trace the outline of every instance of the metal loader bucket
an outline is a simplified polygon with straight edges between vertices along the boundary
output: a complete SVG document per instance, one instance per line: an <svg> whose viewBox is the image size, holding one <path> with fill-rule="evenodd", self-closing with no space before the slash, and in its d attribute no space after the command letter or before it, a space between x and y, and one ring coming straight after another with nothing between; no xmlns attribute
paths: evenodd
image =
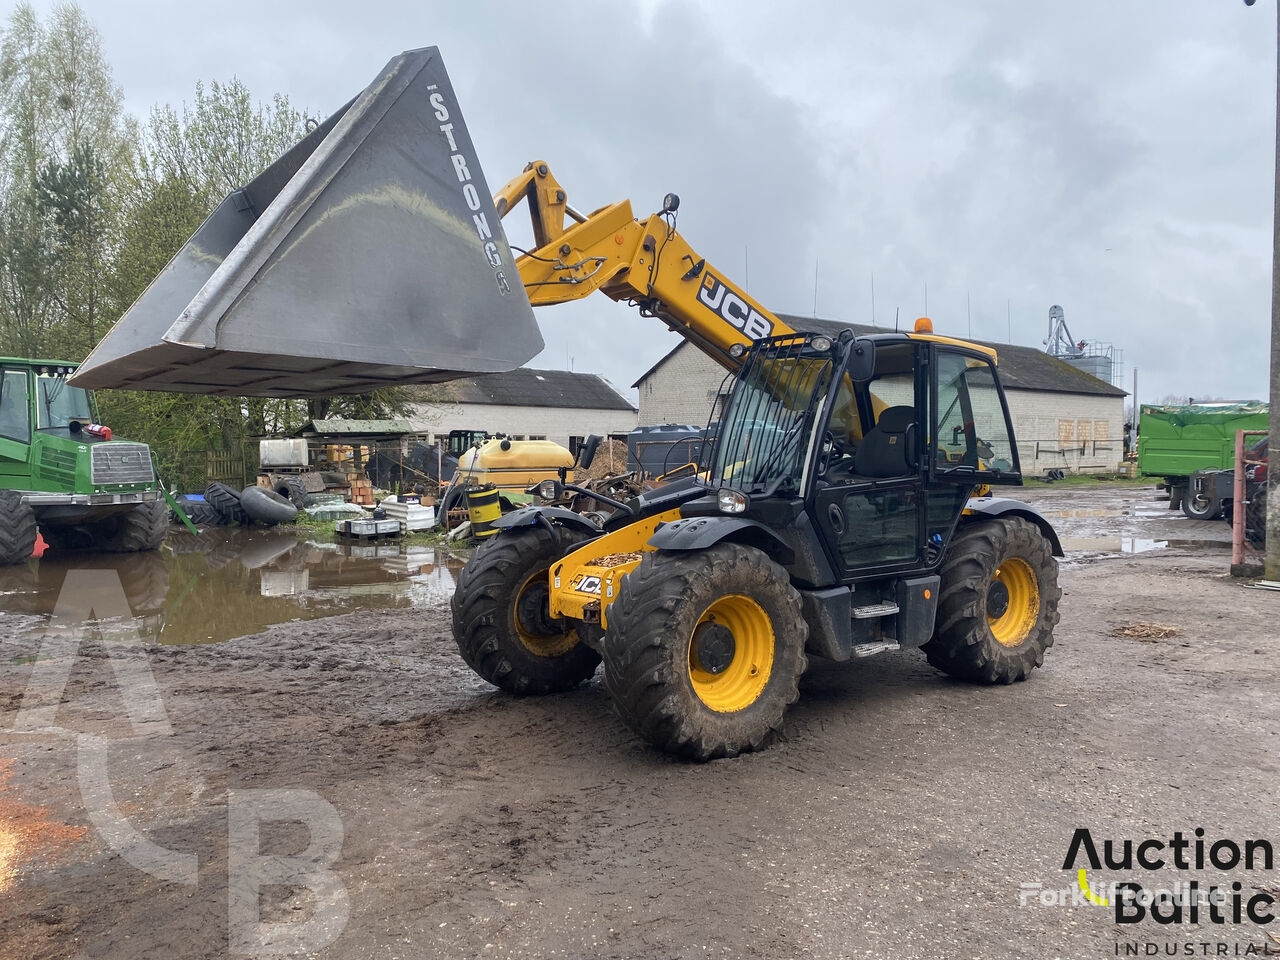
<svg viewBox="0 0 1280 960"><path fill-rule="evenodd" d="M227 197L91 353L72 380L77 386L217 394L291 397L360 392L400 382L435 382L519 367L542 350L542 340L438 50L430 47L397 55L362 93L243 188Z"/></svg>

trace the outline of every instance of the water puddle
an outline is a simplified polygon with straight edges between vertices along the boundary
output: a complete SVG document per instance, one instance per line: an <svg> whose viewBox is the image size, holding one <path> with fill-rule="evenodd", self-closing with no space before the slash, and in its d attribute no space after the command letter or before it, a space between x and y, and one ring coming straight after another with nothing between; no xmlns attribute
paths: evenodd
<svg viewBox="0 0 1280 960"><path fill-rule="evenodd" d="M1166 518L1171 519L1182 516L1180 512L1176 513L1170 512L1167 507L1140 505L1127 505L1121 507L1101 508L1044 509L1041 511L1045 517L1061 519L1137 517L1146 518Z"/></svg>
<svg viewBox="0 0 1280 960"><path fill-rule="evenodd" d="M1069 555L1073 553L1100 553L1135 554L1170 548L1193 550L1229 550L1231 544L1217 541L1176 539L1154 539L1125 536L1112 536L1108 537L1067 537L1060 539L1063 550Z"/></svg>
<svg viewBox="0 0 1280 960"><path fill-rule="evenodd" d="M121 555L47 555L24 566L0 568L0 612L30 616L36 630L53 614L69 570L107 569L116 571L134 619L117 624L149 641L170 644L212 643L257 633L276 623L318 618L367 609L437 604L451 597L463 560L436 546L408 546L393 542L354 545L313 543L293 532L212 528L197 537L175 531L159 552Z"/></svg>

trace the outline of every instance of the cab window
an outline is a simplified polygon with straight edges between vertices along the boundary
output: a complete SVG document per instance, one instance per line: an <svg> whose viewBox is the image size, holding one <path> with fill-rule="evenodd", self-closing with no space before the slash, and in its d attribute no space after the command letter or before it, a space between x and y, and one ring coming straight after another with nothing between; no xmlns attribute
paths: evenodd
<svg viewBox="0 0 1280 960"><path fill-rule="evenodd" d="M993 367L987 359L939 350L937 364L937 387L936 424L931 436L935 474L940 478L952 477L985 482L1016 482L1020 469L1016 451L1011 443L1009 427Z"/></svg>
<svg viewBox="0 0 1280 960"><path fill-rule="evenodd" d="M25 443L30 441L31 432L29 395L28 390L29 379L26 370L4 370L0 375L0 437Z"/></svg>

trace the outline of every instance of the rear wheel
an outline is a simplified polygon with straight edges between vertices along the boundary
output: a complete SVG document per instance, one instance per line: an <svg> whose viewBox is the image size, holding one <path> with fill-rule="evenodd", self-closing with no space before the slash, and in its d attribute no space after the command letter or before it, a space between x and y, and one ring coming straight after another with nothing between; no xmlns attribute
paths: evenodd
<svg viewBox="0 0 1280 960"><path fill-rule="evenodd" d="M33 510L16 491L0 490L0 565L12 565L22 563L31 558L34 549L37 533L37 524Z"/></svg>
<svg viewBox="0 0 1280 960"><path fill-rule="evenodd" d="M624 721L645 739L669 752L700 760L732 756L764 746L781 727L785 711L798 698L798 681L807 664L804 648L809 630L801 614L799 596L783 569L756 549L726 542L698 552L649 552L623 581L617 601L609 608L609 629L603 638L605 682Z"/></svg>
<svg viewBox="0 0 1280 960"><path fill-rule="evenodd" d="M1250 481L1247 489L1248 497L1245 518L1245 534L1248 541L1259 545L1265 543L1266 517L1266 481Z"/></svg>
<svg viewBox="0 0 1280 960"><path fill-rule="evenodd" d="M163 499L139 504L126 512L118 514L87 528L94 549L104 552L119 553L132 553L157 549L163 543L168 531L169 519L167 506Z"/></svg>
<svg viewBox="0 0 1280 960"><path fill-rule="evenodd" d="M935 636L923 647L930 664L958 678L981 683L1009 683L1025 679L1032 669L1041 666L1059 618L1058 605L1061 593L1057 583L1057 564L1047 539L1033 522L1015 517L975 523L960 530L954 538L941 570L941 584Z"/></svg>
<svg viewBox="0 0 1280 960"><path fill-rule="evenodd" d="M454 636L464 660L484 679L509 693L541 695L567 690L593 675L600 661L600 655L583 641L573 621L550 616L548 575L551 565L587 537L559 526L552 531L537 526L514 531L503 531L482 545L461 572L451 603Z"/></svg>
<svg viewBox="0 0 1280 960"><path fill-rule="evenodd" d="M1203 486L1205 490L1204 499L1197 499L1197 495L1194 480L1184 493L1181 506L1184 513L1189 519L1202 520L1211 520L1216 519L1222 515L1222 504L1215 491L1214 477L1209 475L1204 478Z"/></svg>

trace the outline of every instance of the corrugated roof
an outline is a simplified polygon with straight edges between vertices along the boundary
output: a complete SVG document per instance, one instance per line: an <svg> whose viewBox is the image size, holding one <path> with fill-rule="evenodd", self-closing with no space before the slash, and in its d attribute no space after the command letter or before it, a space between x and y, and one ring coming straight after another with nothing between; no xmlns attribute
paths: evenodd
<svg viewBox="0 0 1280 960"><path fill-rule="evenodd" d="M475 404L618 410L635 411L634 407L603 378L594 374L557 370L521 368L512 371L456 380L446 386L451 402Z"/></svg>
<svg viewBox="0 0 1280 960"><path fill-rule="evenodd" d="M382 435L395 436L410 434L425 434L433 432L428 420L390 419L380 420L317 419L306 424L295 433L299 436L376 436Z"/></svg>
<svg viewBox="0 0 1280 960"><path fill-rule="evenodd" d="M998 353L1000 378L1004 388L1118 397L1127 396L1127 392L1047 354L1037 348L1013 344L975 340L971 342L990 347ZM833 334L847 328L860 335L894 333L891 329L862 324L840 322L780 314L779 318L795 329ZM632 386L636 388L685 344L681 343L641 376ZM937 330L945 336L949 331Z"/></svg>

